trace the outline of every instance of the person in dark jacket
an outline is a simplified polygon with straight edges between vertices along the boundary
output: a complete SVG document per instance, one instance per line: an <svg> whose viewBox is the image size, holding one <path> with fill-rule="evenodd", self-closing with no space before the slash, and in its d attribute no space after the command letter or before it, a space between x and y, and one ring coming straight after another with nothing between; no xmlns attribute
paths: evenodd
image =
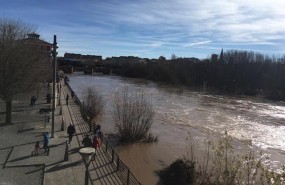
<svg viewBox="0 0 285 185"><path fill-rule="evenodd" d="M75 95L74 91L71 91L71 96L73 100L74 97L74 93Z"/></svg>
<svg viewBox="0 0 285 185"><path fill-rule="evenodd" d="M43 133L44 138L44 142L43 149L45 149L45 152L49 152L49 148L48 143L49 145L49 139L48 132L44 132L46 133Z"/></svg>
<svg viewBox="0 0 285 185"><path fill-rule="evenodd" d="M69 136L69 144L72 140L72 138L75 132L75 128L73 124L71 122L67 129L67 133Z"/></svg>
<svg viewBox="0 0 285 185"><path fill-rule="evenodd" d="M89 135L86 135L82 141L83 146L86 147L92 147L92 141L89 137Z"/></svg>
<svg viewBox="0 0 285 185"><path fill-rule="evenodd" d="M67 93L66 98L66 105L68 105L69 95Z"/></svg>

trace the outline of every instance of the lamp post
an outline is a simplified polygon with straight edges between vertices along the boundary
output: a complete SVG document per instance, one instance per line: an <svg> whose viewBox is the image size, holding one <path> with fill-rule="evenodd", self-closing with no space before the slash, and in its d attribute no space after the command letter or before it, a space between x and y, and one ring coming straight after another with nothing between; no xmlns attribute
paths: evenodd
<svg viewBox="0 0 285 185"><path fill-rule="evenodd" d="M91 147L85 147L81 149L80 148L79 152L83 159L85 166L85 185L88 185L88 177L89 175L88 168L91 162L93 157L95 154L95 149Z"/></svg>
<svg viewBox="0 0 285 185"><path fill-rule="evenodd" d="M62 86L61 88L61 82L59 82L59 89L58 87L59 93L58 92L59 96L58 100L59 98L58 102L58 105L61 105L61 90Z"/></svg>
<svg viewBox="0 0 285 185"><path fill-rule="evenodd" d="M57 48L56 35L54 35L53 49L52 53L53 59L53 88L52 105L52 117L51 134L51 138L54 138L54 122L55 114L54 116L55 106L55 91L56 75L56 68L57 54L56 50Z"/></svg>

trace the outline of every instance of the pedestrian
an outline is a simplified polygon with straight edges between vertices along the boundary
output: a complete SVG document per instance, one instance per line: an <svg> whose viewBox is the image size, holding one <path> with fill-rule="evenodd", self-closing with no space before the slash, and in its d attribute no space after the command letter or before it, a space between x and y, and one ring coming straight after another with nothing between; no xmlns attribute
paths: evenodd
<svg viewBox="0 0 285 185"><path fill-rule="evenodd" d="M33 95L30 100L31 102L30 106L31 105L32 107L34 103L33 102Z"/></svg>
<svg viewBox="0 0 285 185"><path fill-rule="evenodd" d="M71 91L71 96L73 100L74 97L74 91Z"/></svg>
<svg viewBox="0 0 285 185"><path fill-rule="evenodd" d="M101 130L98 130L96 135L97 135L99 142L99 147L100 147L103 141L103 134Z"/></svg>
<svg viewBox="0 0 285 185"><path fill-rule="evenodd" d="M73 135L75 132L75 128L73 124L71 122L67 129L67 133L69 136L69 144L72 140Z"/></svg>
<svg viewBox="0 0 285 185"><path fill-rule="evenodd" d="M90 139L88 134L86 135L85 136L82 141L83 146L86 147L92 147L92 140Z"/></svg>
<svg viewBox="0 0 285 185"><path fill-rule="evenodd" d="M95 128L95 133L93 134L97 134L98 131L101 130L101 125L99 123Z"/></svg>
<svg viewBox="0 0 285 185"><path fill-rule="evenodd" d="M98 124L95 129L95 133L93 134L96 134L98 138L99 142L99 148L101 146L103 139L103 134L101 130L101 126L102 125Z"/></svg>
<svg viewBox="0 0 285 185"><path fill-rule="evenodd" d="M68 105L68 103L69 95L67 93L66 98L66 105Z"/></svg>
<svg viewBox="0 0 285 185"><path fill-rule="evenodd" d="M92 147L96 149L96 151L98 147L99 148L100 147L99 142L98 136L95 134L93 138L93 140Z"/></svg>
<svg viewBox="0 0 285 185"><path fill-rule="evenodd" d="M36 103L37 99L35 96L32 96L31 99L31 106L35 106L35 101Z"/></svg>
<svg viewBox="0 0 285 185"><path fill-rule="evenodd" d="M41 142L37 141L35 145L34 151L34 155L38 155L39 154L38 151L39 153L40 144L39 143Z"/></svg>
<svg viewBox="0 0 285 185"><path fill-rule="evenodd" d="M64 79L64 83L66 86L67 82L67 76L65 76Z"/></svg>
<svg viewBox="0 0 285 185"><path fill-rule="evenodd" d="M49 145L49 139L48 132L44 132L43 134L44 138L44 142L43 149L45 149L45 152L49 152L49 148L48 143Z"/></svg>

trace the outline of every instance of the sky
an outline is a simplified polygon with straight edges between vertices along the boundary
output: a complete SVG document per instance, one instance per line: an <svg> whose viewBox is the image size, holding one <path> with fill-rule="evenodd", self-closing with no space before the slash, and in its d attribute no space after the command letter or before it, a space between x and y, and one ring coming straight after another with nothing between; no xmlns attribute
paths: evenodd
<svg viewBox="0 0 285 185"><path fill-rule="evenodd" d="M283 56L285 52L285 0L51 0L47 1L39 0L0 0L0 18L18 20L37 27L37 33L41 35L40 39L53 43L53 35L57 35L58 49L58 56L63 56L65 52L83 54L100 55L104 58L115 56L137 56L143 58L157 58L163 56L169 59L173 53L178 57L196 57L201 59L209 57L213 53L219 54L222 48L226 50L248 50L268 55Z"/></svg>

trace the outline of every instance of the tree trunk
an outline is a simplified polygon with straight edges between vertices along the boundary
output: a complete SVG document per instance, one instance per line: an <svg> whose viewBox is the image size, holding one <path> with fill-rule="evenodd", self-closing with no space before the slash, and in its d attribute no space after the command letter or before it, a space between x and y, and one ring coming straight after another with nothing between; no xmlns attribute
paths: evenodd
<svg viewBox="0 0 285 185"><path fill-rule="evenodd" d="M6 106L6 119L5 123L8 124L12 123L11 122L12 107L12 101L10 100L6 101L5 100Z"/></svg>

